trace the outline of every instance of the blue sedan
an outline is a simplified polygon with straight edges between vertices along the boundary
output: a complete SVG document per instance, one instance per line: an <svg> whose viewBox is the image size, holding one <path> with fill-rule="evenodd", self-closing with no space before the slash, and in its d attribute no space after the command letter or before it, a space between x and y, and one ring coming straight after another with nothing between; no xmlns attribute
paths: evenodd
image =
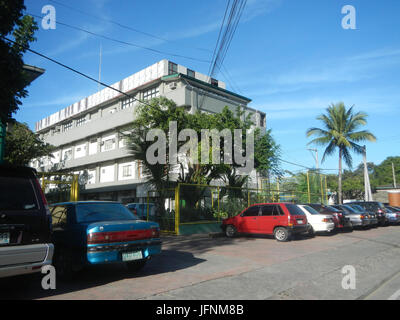
<svg viewBox="0 0 400 320"><path fill-rule="evenodd" d="M68 277L86 265L93 265L124 262L130 270L135 271L140 270L152 256L161 252L161 244L159 227L157 223L140 220L123 205L117 202L97 201L67 202L50 205L53 227L53 244L55 245L54 262L58 276Z"/></svg>

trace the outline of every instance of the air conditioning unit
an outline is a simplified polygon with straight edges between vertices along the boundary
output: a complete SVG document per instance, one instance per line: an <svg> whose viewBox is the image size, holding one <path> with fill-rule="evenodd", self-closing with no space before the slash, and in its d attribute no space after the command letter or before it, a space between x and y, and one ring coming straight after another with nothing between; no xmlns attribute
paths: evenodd
<svg viewBox="0 0 400 320"><path fill-rule="evenodd" d="M169 88L172 90L173 90L177 88L177 83L176 82L172 82L169 84Z"/></svg>

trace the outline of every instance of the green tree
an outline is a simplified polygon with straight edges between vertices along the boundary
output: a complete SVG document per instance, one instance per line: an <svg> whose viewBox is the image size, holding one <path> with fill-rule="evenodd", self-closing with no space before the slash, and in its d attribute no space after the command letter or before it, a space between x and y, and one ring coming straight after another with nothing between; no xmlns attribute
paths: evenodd
<svg viewBox="0 0 400 320"><path fill-rule="evenodd" d="M338 192L338 202L342 204L342 158L350 169L352 166L351 150L361 155L365 149L357 143L365 141L376 141L376 137L367 130L355 131L361 126L366 125L367 114L363 112L353 113L353 107L346 109L345 104L341 102L336 104L331 104L326 110L326 114L322 114L316 118L321 121L324 127L323 129L314 127L308 129L306 133L307 137L314 136L318 137L308 143L326 146L323 156L322 163L326 158L326 156L332 155L338 148L339 154Z"/></svg>
<svg viewBox="0 0 400 320"><path fill-rule="evenodd" d="M6 124L22 103L21 99L27 97L27 92L25 88L29 83L23 70L23 55L31 42L35 40L34 33L38 28L32 17L28 16L23 16L23 11L25 8L23 0L15 0L11 1L5 0L0 0L0 61L0 164L3 160L4 154L5 130ZM8 37L12 38L16 43L11 43L3 38Z"/></svg>
<svg viewBox="0 0 400 320"><path fill-rule="evenodd" d="M55 150L53 146L42 141L39 136L30 130L27 124L15 122L10 128L7 134L6 139L5 156L4 158L5 162L14 165L27 166L32 159L39 158L45 156L52 157L51 152Z"/></svg>

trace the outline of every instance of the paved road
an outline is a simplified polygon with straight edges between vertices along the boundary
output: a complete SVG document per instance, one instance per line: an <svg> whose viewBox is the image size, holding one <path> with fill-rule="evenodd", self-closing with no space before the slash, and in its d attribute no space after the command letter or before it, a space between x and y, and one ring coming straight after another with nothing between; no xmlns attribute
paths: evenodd
<svg viewBox="0 0 400 320"><path fill-rule="evenodd" d="M382 299L400 299L400 225L373 229L349 232L311 238L303 238L285 243L280 243L268 237L211 238L206 236L165 237L162 254L153 258L141 272L132 275L123 265L104 266L83 270L72 283L58 281L56 290L41 290L40 277L0 279L1 298L42 299L214 299ZM344 267L349 265L355 268L355 288L343 289L342 283L349 273L342 273Z"/></svg>

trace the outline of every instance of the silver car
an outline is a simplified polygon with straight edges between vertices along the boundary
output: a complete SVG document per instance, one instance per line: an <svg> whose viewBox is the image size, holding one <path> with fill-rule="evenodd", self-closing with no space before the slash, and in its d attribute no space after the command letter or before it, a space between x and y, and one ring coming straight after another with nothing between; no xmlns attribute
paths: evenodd
<svg viewBox="0 0 400 320"><path fill-rule="evenodd" d="M351 222L353 227L357 227L366 228L370 226L371 222L370 218L367 214L359 212L347 205L334 205L333 207L343 211L345 216L350 219Z"/></svg>

